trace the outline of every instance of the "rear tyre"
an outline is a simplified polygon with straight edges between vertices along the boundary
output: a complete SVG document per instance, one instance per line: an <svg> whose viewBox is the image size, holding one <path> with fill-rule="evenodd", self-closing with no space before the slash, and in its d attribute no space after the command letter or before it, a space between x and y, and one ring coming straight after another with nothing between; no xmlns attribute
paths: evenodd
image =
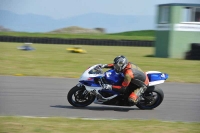
<svg viewBox="0 0 200 133"><path fill-rule="evenodd" d="M89 105L95 100L95 96L90 94L91 93L88 93L84 86L80 87L76 86L74 86L68 93L67 97L68 101L72 106L77 107L85 107Z"/></svg>
<svg viewBox="0 0 200 133"><path fill-rule="evenodd" d="M141 109L146 110L144 109L149 110L150 110L155 108L159 106L162 102L164 98L164 94L162 90L159 87L155 86L150 86L141 97L141 98L137 105L136 106Z"/></svg>

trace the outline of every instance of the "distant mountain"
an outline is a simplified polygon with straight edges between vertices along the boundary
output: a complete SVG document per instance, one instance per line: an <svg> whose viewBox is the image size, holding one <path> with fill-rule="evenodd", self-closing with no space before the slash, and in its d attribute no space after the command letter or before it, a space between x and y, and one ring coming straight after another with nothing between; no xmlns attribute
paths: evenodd
<svg viewBox="0 0 200 133"><path fill-rule="evenodd" d="M97 29L88 29L75 26L70 26L72 27L63 28L51 31L50 33L60 33L75 34L79 34L82 33L80 34L84 33L95 34L99 34L103 33L103 32Z"/></svg>
<svg viewBox="0 0 200 133"><path fill-rule="evenodd" d="M75 26L93 29L98 27L106 29L107 34L108 33L113 33L126 31L141 30L154 29L154 16L142 16L120 15L114 15L99 13L93 13L85 14L69 18L63 19L54 19L50 17L41 15L29 14L25 14L23 15L10 12L11 11L0 10L0 25L1 25L10 29L14 31L35 32L47 32L55 30L62 28L73 26Z"/></svg>
<svg viewBox="0 0 200 133"><path fill-rule="evenodd" d="M21 15L13 13L8 11L0 10L0 25L7 27L13 30L13 31L17 31L34 32L43 32L51 30L58 27L54 26L52 26L50 25L56 24L54 19L51 18L46 16L30 14Z"/></svg>
<svg viewBox="0 0 200 133"><path fill-rule="evenodd" d="M6 32L4 31L8 32L6 31L11 31L11 30L2 26L0 26L0 32L3 32L1 31Z"/></svg>

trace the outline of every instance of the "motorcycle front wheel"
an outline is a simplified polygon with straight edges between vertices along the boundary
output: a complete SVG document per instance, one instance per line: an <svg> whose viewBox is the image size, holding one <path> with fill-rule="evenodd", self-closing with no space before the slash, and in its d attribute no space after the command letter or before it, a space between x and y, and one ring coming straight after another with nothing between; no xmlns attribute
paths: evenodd
<svg viewBox="0 0 200 133"><path fill-rule="evenodd" d="M68 93L67 97L68 101L72 106L77 107L85 107L89 105L95 100L95 96L90 94L91 93L88 93L84 86L80 87L76 86L74 86Z"/></svg>
<svg viewBox="0 0 200 133"><path fill-rule="evenodd" d="M141 109L146 110L144 109L148 110L153 109L159 106L162 102L164 98L164 94L162 90L158 87L156 86L152 86L148 88L142 96L140 100L136 106Z"/></svg>

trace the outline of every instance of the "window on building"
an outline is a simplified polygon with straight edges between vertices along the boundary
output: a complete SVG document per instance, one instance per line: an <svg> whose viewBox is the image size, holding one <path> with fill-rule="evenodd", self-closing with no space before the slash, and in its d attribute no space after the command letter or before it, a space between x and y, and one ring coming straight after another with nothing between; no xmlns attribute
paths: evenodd
<svg viewBox="0 0 200 133"><path fill-rule="evenodd" d="M200 22L200 7L198 8L196 8L195 13L193 14L195 14L194 18L195 22Z"/></svg>
<svg viewBox="0 0 200 133"><path fill-rule="evenodd" d="M169 7L167 6L161 6L160 9L160 16L159 19L160 17L159 23L169 23Z"/></svg>
<svg viewBox="0 0 200 133"><path fill-rule="evenodd" d="M186 7L184 8L183 9L183 22L200 22L200 7Z"/></svg>

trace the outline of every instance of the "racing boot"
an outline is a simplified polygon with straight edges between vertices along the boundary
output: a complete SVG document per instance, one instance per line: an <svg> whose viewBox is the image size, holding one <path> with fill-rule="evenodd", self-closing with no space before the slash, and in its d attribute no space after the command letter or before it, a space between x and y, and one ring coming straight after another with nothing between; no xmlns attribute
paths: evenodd
<svg viewBox="0 0 200 133"><path fill-rule="evenodd" d="M147 87L143 86L143 87L138 88L135 90L133 90L135 91L131 93L128 98L129 102L131 102L135 104L137 104L139 100L139 98L143 92L144 93L146 91Z"/></svg>
<svg viewBox="0 0 200 133"><path fill-rule="evenodd" d="M138 89L134 90L135 91L131 93L128 98L128 101L132 103L137 104L138 100L138 97L140 96L137 95L139 91L139 87Z"/></svg>

